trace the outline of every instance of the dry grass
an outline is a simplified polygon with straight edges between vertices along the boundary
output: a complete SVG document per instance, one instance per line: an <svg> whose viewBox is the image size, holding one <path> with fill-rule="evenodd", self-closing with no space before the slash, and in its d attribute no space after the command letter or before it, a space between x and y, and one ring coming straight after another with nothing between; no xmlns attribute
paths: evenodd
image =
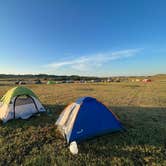
<svg viewBox="0 0 166 166"><path fill-rule="evenodd" d="M99 84L67 84L45 85L28 85L39 97L41 101L50 112L52 114L43 114L38 117L33 117L28 120L23 120L11 121L6 124L0 126L0 165L71 165L149 165L166 165L166 82L155 81L151 83L144 83L140 82L136 83L121 83ZM66 146L65 142L57 132L54 124L59 114L66 105L76 100L77 98L84 96L92 96L103 102L107 106L118 116L127 129L127 132L112 134L110 134L87 141L86 141L79 145L79 154L76 156L72 156ZM2 96L11 86L0 86L0 96Z"/></svg>

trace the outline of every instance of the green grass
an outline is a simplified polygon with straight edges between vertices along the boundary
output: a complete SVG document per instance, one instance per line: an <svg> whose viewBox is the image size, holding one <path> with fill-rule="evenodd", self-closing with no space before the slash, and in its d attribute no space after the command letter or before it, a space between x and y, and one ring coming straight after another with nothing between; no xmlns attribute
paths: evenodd
<svg viewBox="0 0 166 166"><path fill-rule="evenodd" d="M26 85L30 88L38 95L41 101L50 113L51 114L44 113L40 116L36 116L26 120L12 120L5 124L0 124L0 165L49 165L98 165L128 165L166 165L166 82L158 81L146 84L141 82L135 83L86 84L67 84L45 85ZM74 101L79 97L88 95L95 97L111 109L120 119L128 131L109 134L86 141L85 141L78 145L79 149L79 153L77 156L73 156L66 145L65 141L59 133L58 133L54 124L60 113L66 105ZM0 86L0 97L11 87L10 85L6 86Z"/></svg>

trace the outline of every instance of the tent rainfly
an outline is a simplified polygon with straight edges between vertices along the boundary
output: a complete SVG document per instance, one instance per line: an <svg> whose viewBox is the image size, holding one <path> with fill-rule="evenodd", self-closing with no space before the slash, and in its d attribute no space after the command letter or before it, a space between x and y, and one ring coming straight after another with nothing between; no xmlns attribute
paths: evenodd
<svg viewBox="0 0 166 166"><path fill-rule="evenodd" d="M45 110L44 108L35 94L29 89L25 87L19 86L14 88L13 88L6 93L2 98L0 104L0 118L4 123L11 119L16 119L20 118L23 119L27 119L33 115L34 114L40 112L44 112Z"/></svg>
<svg viewBox="0 0 166 166"><path fill-rule="evenodd" d="M66 107L56 122L56 124L58 128L62 135L66 138L68 144L74 141L79 142L98 135L104 135L102 134L118 131L123 130L123 127L116 116L105 106L94 98L90 97L84 97L79 99L75 102Z"/></svg>

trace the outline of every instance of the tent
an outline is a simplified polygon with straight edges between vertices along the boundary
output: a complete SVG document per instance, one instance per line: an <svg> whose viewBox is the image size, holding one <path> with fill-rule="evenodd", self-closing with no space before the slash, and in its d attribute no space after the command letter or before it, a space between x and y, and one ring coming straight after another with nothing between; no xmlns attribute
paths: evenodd
<svg viewBox="0 0 166 166"><path fill-rule="evenodd" d="M143 82L151 82L151 79L143 79Z"/></svg>
<svg viewBox="0 0 166 166"><path fill-rule="evenodd" d="M42 84L42 83L40 79L36 79L38 80L35 80L35 84Z"/></svg>
<svg viewBox="0 0 166 166"><path fill-rule="evenodd" d="M91 138L95 136L100 135L107 133L118 131L122 130L123 128L122 124L121 124L116 116L105 106L94 98L90 97L84 97L79 99L75 102L66 107L59 117L56 123L57 126L62 135L66 138L68 144L69 142L75 141L79 142L86 139Z"/></svg>
<svg viewBox="0 0 166 166"><path fill-rule="evenodd" d="M45 110L43 106L41 104L39 100L35 94L29 89L25 87L20 86L18 87L13 88L6 93L2 98L0 104L0 119L4 122L6 122L11 119L17 119L19 118L26 119L33 115L34 114L40 112L44 112Z"/></svg>
<svg viewBox="0 0 166 166"><path fill-rule="evenodd" d="M55 81L48 81L47 83L48 85L51 84L55 84Z"/></svg>

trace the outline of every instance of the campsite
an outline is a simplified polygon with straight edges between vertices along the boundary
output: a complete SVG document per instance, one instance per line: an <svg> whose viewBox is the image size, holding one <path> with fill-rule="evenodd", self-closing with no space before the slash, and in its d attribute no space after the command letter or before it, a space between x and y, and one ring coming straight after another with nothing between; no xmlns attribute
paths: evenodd
<svg viewBox="0 0 166 166"><path fill-rule="evenodd" d="M0 0L0 166L166 166L166 0L41 0Z"/></svg>
<svg viewBox="0 0 166 166"><path fill-rule="evenodd" d="M159 77L153 77L153 81L148 83L140 82L111 82L106 84L104 83L89 83L52 84L27 84L22 86L29 88L36 94L47 111L40 114L40 116L34 116L26 120L19 119L15 120L11 120L4 124L0 124L0 165L66 165L147 165L166 165L166 111L166 75ZM108 134L84 141L78 145L79 152L76 156L71 154L65 140L57 130L55 123L63 109L78 98L84 96L91 96L96 98L108 107L120 120L126 129L127 131ZM5 81L4 79L0 87L0 96L2 97L7 91L15 86L8 83L9 78Z"/></svg>

